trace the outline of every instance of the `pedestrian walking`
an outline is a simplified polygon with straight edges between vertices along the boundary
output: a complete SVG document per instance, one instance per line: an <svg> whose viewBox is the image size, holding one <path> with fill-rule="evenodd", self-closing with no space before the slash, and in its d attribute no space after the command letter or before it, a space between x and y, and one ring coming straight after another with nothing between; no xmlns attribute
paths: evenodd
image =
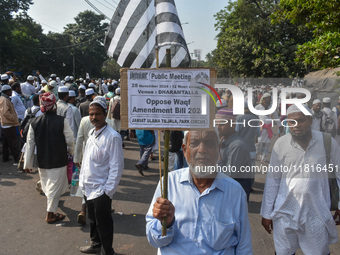
<svg viewBox="0 0 340 255"><path fill-rule="evenodd" d="M66 119L56 114L56 99L53 93L50 92L39 95L41 112L44 114L36 118L31 122L27 137L25 155L24 169L32 169L33 167L35 146L37 151L37 164L41 182L41 187L47 198L47 215L45 221L50 224L61 220L65 218L65 215L56 213L60 197L68 188L67 176L68 152L73 155L74 145L74 140L73 133Z"/></svg>

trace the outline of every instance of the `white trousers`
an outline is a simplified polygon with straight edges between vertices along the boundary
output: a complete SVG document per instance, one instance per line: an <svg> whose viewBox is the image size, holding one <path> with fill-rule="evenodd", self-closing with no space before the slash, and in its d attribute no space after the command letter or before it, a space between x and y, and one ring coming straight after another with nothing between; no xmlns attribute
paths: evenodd
<svg viewBox="0 0 340 255"><path fill-rule="evenodd" d="M308 222L303 225L292 228L287 226L291 224L285 216L281 218L273 221L273 235L276 253L278 255L292 255L300 248L304 254L309 255L326 255L330 253L328 242L329 240L329 234L323 222L315 218Z"/></svg>

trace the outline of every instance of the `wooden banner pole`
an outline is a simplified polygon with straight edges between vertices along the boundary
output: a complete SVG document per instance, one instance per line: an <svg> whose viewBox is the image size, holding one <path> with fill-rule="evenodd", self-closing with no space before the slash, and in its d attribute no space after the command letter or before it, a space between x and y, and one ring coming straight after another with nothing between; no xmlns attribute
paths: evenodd
<svg viewBox="0 0 340 255"><path fill-rule="evenodd" d="M164 143L164 167L163 186L163 198L168 199L168 173L169 153L170 134L170 130L165 130ZM166 236L167 232L167 216L165 216L162 221L162 236ZM170 49L166 49L166 67L171 67L171 51Z"/></svg>

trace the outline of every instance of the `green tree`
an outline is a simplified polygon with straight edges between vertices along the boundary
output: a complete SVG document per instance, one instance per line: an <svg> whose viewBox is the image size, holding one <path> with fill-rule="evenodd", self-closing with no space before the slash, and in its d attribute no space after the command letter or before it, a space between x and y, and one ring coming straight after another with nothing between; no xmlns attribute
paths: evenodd
<svg viewBox="0 0 340 255"><path fill-rule="evenodd" d="M340 63L340 2L337 0L317 1L307 0L281 0L279 6L274 15L276 22L281 22L282 20L286 20L298 26L306 27L313 30L313 39L299 46L297 53L296 61L305 64L308 68L316 70L332 67L338 67Z"/></svg>
<svg viewBox="0 0 340 255"><path fill-rule="evenodd" d="M217 55L217 48L210 53L209 52L206 56L207 63L207 67L215 68L217 71L217 77L229 77L228 70L225 69L220 67L217 62L217 58L216 53Z"/></svg>
<svg viewBox="0 0 340 255"><path fill-rule="evenodd" d="M221 69L227 70L232 76L249 77L285 77L294 76L305 72L304 67L294 62L297 45L305 42L310 34L309 29L298 29L298 27L286 21L283 21L276 24L272 23L271 15L277 5L277 1L269 0L240 0L233 2L229 2L228 6L215 15L217 23L214 27L219 31L217 49L214 55L214 59Z"/></svg>
<svg viewBox="0 0 340 255"><path fill-rule="evenodd" d="M32 4L32 0L23 0L19 1L15 0L0 1L0 60L0 72L2 72L6 67L16 50L11 43L13 38L14 20L14 14L16 14L20 11L23 15L29 8L30 4Z"/></svg>
<svg viewBox="0 0 340 255"><path fill-rule="evenodd" d="M41 67L39 70L46 75L53 73L55 73L62 79L67 75L71 75L73 66L72 53L73 44L71 38L68 34L60 33L55 33L49 32L44 43L44 47L42 48L41 52L44 56L44 67Z"/></svg>
<svg viewBox="0 0 340 255"><path fill-rule="evenodd" d="M92 78L92 76L101 77L102 66L103 62L107 59L106 51L103 42L108 24L101 22L106 18L102 15L98 15L91 11L85 11L78 14L75 18L76 24L68 24L65 29L65 34L70 36L70 39L73 43L75 45L70 54L74 54L75 58L76 73L84 76L88 72Z"/></svg>
<svg viewBox="0 0 340 255"><path fill-rule="evenodd" d="M110 78L117 80L120 79L120 68L121 68L113 58L109 58L103 63L102 72L103 77Z"/></svg>
<svg viewBox="0 0 340 255"><path fill-rule="evenodd" d="M13 52L11 56L7 62L11 65L16 67L21 70L26 74L31 74L32 70L41 68L43 64L44 60L42 53L40 49L41 48L46 37L42 32L41 26L33 21L30 17L25 14L17 15L13 22L12 37L11 41L11 45Z"/></svg>

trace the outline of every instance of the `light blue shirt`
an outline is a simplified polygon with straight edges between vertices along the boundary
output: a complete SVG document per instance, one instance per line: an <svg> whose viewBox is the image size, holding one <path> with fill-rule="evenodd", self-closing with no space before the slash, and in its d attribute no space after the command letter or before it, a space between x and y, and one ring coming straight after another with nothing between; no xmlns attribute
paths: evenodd
<svg viewBox="0 0 340 255"><path fill-rule="evenodd" d="M162 233L161 222L152 216L153 205L157 198L161 196L159 183L158 185L148 212L146 216L146 232L149 243L158 249L158 254L166 255L185 254L204 254L215 255L219 254L227 255L232 254L243 255L241 254L249 255L253 254L252 249L250 224L249 223L246 194L241 186L236 181L219 172L216 178L212 185L201 194L194 184L188 168L184 168L179 170L169 173L168 194L168 200L171 201L175 208L175 219L173 225L167 229L167 235L162 238Z"/></svg>

